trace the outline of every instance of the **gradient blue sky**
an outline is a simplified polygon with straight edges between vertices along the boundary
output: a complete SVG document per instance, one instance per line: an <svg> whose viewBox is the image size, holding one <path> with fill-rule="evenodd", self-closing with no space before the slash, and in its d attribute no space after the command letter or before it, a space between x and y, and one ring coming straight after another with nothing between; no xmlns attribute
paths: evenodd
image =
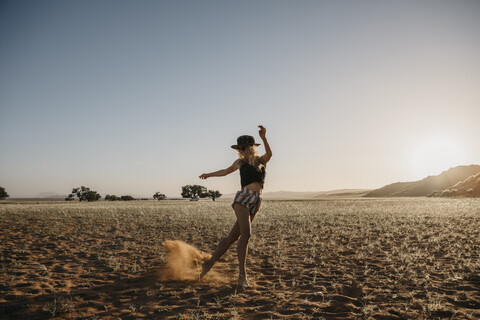
<svg viewBox="0 0 480 320"><path fill-rule="evenodd" d="M317 191L344 188L376 188L392 182L414 180L443 171L454 165L480 163L480 1L83 1L32 1L0 1L0 183L12 197L35 196L42 192L68 193L72 187L86 185L103 194L150 196L157 191L179 197L182 184L201 184L224 193L233 193L240 187L238 174L201 181L199 174L225 168L237 158L231 146L239 135L250 134L258 137L256 125L264 124L274 153L267 174L266 191Z"/></svg>

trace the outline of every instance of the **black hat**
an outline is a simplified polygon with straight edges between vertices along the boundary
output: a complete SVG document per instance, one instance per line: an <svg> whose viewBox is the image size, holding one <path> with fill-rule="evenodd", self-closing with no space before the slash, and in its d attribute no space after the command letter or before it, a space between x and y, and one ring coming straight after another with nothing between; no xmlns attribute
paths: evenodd
<svg viewBox="0 0 480 320"><path fill-rule="evenodd" d="M255 143L254 137L249 135L243 135L237 138L237 143L236 145L232 145L231 148L235 149L239 149L241 147L251 146L256 145L254 146L259 146L260 144Z"/></svg>

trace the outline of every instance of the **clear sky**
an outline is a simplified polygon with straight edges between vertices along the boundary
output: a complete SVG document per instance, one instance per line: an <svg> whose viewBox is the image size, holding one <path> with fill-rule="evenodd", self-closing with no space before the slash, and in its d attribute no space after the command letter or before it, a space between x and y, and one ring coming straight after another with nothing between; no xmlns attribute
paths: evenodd
<svg viewBox="0 0 480 320"><path fill-rule="evenodd" d="M480 1L429 0L415 1L109 1L15 1L0 1L0 184L12 197L35 196L43 192L69 193L72 187L84 185L104 194L151 196L158 191L177 198L184 184L199 184L225 193L234 193L240 186L238 172L223 178L199 180L198 175L228 167L238 156L230 147L239 135L248 134L258 137L257 125L264 124L274 155L268 167L265 191L317 191L347 188L377 188L393 182L417 180L460 164L480 164Z"/></svg>

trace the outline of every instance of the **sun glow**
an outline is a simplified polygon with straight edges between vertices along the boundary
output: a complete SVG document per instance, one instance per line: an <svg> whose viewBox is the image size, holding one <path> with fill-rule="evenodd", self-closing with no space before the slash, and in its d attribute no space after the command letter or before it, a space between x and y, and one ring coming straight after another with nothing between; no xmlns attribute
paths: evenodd
<svg viewBox="0 0 480 320"><path fill-rule="evenodd" d="M463 165L467 165L463 147L456 141L450 138L436 137L420 141L419 143L412 152L411 161L411 165L416 178L422 179L430 175L437 175L444 171L456 166Z"/></svg>

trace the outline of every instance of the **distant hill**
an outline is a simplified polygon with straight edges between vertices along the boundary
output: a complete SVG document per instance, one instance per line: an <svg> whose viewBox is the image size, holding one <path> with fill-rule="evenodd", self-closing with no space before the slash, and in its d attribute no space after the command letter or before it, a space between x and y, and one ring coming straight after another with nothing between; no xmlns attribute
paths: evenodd
<svg viewBox="0 0 480 320"><path fill-rule="evenodd" d="M317 199L321 198L344 197L360 197L372 190L366 189L341 189L337 190L314 192L298 192L288 191L266 192L262 193L262 198L266 200L288 200ZM234 194L227 194L221 197L224 199L232 199L234 196Z"/></svg>
<svg viewBox="0 0 480 320"><path fill-rule="evenodd" d="M471 176L460 182L444 190L435 190L427 196L434 197L480 197L480 173Z"/></svg>
<svg viewBox="0 0 480 320"><path fill-rule="evenodd" d="M61 194L59 194L55 192L42 192L37 195L36 198L40 198L57 199L64 199L68 196L67 195Z"/></svg>
<svg viewBox="0 0 480 320"><path fill-rule="evenodd" d="M365 195L371 191L373 191L369 189L338 189L340 190L335 190L316 193L314 197L315 198L339 197L360 197Z"/></svg>
<svg viewBox="0 0 480 320"><path fill-rule="evenodd" d="M366 194L365 197L414 197L427 196L437 190L444 190L455 185L456 184L480 172L480 165L471 165L469 166L460 166L447 170L436 176L430 176L420 181L408 182L397 182L372 191Z"/></svg>
<svg viewBox="0 0 480 320"><path fill-rule="evenodd" d="M265 199L275 200L286 199L309 199L314 197L316 193L317 192L300 192L282 191L278 191L276 192L263 192L262 194L262 198Z"/></svg>

